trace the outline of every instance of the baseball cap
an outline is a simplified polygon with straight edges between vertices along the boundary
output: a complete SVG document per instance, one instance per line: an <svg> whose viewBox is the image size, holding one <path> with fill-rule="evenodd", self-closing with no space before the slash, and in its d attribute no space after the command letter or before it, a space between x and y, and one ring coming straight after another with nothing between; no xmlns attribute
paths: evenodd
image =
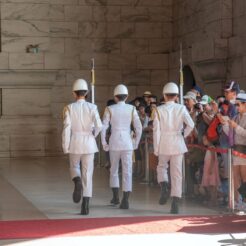
<svg viewBox="0 0 246 246"><path fill-rule="evenodd" d="M201 88L197 85L196 85L191 89L194 90L200 94L201 95L203 95L203 92Z"/></svg>
<svg viewBox="0 0 246 246"><path fill-rule="evenodd" d="M239 84L238 83L234 81L231 81L227 83L226 84L224 88L224 91L236 91L236 93L239 93L240 91Z"/></svg>
<svg viewBox="0 0 246 246"><path fill-rule="evenodd" d="M183 98L186 99L191 99L195 101L196 102L197 101L196 98L196 94L194 92L190 91L189 90Z"/></svg>
<svg viewBox="0 0 246 246"><path fill-rule="evenodd" d="M200 103L203 105L205 105L211 103L213 100L210 96L206 95L204 95L201 99Z"/></svg>

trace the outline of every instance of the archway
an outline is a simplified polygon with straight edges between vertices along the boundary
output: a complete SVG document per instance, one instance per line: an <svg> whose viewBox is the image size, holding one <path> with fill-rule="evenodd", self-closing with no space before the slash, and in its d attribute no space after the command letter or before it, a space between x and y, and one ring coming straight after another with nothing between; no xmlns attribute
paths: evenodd
<svg viewBox="0 0 246 246"><path fill-rule="evenodd" d="M189 65L185 65L183 68L184 84L184 93L185 93L190 90L196 85L196 81L192 70L190 66Z"/></svg>

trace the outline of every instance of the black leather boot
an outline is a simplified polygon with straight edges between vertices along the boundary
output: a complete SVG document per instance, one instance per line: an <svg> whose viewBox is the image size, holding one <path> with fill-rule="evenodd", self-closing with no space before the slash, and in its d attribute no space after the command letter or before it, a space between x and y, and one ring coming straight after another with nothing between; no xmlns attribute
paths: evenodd
<svg viewBox="0 0 246 246"><path fill-rule="evenodd" d="M119 188L112 188L113 193L113 197L110 202L110 203L114 205L118 205L120 203L119 198Z"/></svg>
<svg viewBox="0 0 246 246"><path fill-rule="evenodd" d="M81 207L81 215L88 215L89 213L89 199L91 198L87 197L83 197L83 199Z"/></svg>
<svg viewBox="0 0 246 246"><path fill-rule="evenodd" d="M166 204L167 201L169 196L168 191L168 183L166 182L161 182L160 184L161 188L161 192L159 202L160 205L162 205Z"/></svg>
<svg viewBox="0 0 246 246"><path fill-rule="evenodd" d="M129 208L129 204L128 200L130 192L123 192L123 197L120 205L120 209L128 209Z"/></svg>
<svg viewBox="0 0 246 246"><path fill-rule="evenodd" d="M74 183L73 199L74 203L79 203L81 199L82 189L82 185L81 178L77 176L78 177L76 177L72 179Z"/></svg>
<svg viewBox="0 0 246 246"><path fill-rule="evenodd" d="M180 198L178 197L174 197L172 198L171 211L169 211L173 214L178 214L179 212L179 202Z"/></svg>

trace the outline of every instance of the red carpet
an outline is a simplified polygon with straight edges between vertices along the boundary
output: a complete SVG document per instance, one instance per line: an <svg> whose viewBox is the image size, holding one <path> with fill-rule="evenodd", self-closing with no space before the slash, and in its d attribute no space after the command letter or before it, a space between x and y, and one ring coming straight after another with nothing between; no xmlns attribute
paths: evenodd
<svg viewBox="0 0 246 246"><path fill-rule="evenodd" d="M138 234L161 233L186 232L187 233L199 233L203 234L212 233L246 233L246 216L227 215L225 216L172 216L144 217L96 218L70 219L62 220L42 220L20 221L0 221L0 239L23 239L65 236L108 235L125 234Z"/></svg>

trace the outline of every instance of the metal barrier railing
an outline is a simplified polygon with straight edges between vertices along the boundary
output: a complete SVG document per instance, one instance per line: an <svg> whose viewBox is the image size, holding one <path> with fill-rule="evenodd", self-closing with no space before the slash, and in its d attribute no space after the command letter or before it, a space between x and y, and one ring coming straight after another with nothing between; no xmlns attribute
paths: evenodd
<svg viewBox="0 0 246 246"><path fill-rule="evenodd" d="M98 147L98 151L95 155L95 166L98 167L102 167L103 165L103 161L104 161L102 157L103 157L104 150L103 149L101 143L101 139L100 134L99 134L96 139L96 142Z"/></svg>
<svg viewBox="0 0 246 246"><path fill-rule="evenodd" d="M97 138L98 149L99 149L97 161L97 165L100 167L102 164L101 156L102 150L101 152L102 148L101 142L101 138L100 134Z"/></svg>
<svg viewBox="0 0 246 246"><path fill-rule="evenodd" d="M228 176L229 180L228 187L228 202L229 208L231 212L234 212L235 207L234 198L234 177L232 161L232 148L228 149Z"/></svg>
<svg viewBox="0 0 246 246"><path fill-rule="evenodd" d="M235 208L234 195L234 177L232 160L233 156L232 152L233 153L232 149L228 149L227 152L224 148L224 151L228 153L228 207L231 212L234 212ZM153 144L151 142L150 136L146 133L144 140L144 158L145 174L145 178L143 183L148 184L150 183L150 172L149 151L149 144ZM100 167L104 166L105 159L105 155L102 153L105 153L102 148L100 136L98 137L97 138L97 142L99 151L96 156L96 162L95 162L98 167ZM185 172L185 156L183 159L183 171L182 169L183 177L182 185L183 193L183 197L187 192L187 182ZM201 146L201 148L205 148L203 147Z"/></svg>
<svg viewBox="0 0 246 246"><path fill-rule="evenodd" d="M144 147L145 154L144 152L145 156L145 183L149 184L150 180L150 175L149 160L149 148L148 137L146 133L145 138L145 149Z"/></svg>
<svg viewBox="0 0 246 246"><path fill-rule="evenodd" d="M183 156L182 163L182 195L184 198L187 191L186 179L185 170L186 172L185 163L185 156Z"/></svg>
<svg viewBox="0 0 246 246"><path fill-rule="evenodd" d="M246 160L246 155L243 153L241 153L232 149L232 148L225 149L221 148L215 148L211 149L211 148L199 145L192 144L187 146L192 147L194 147L202 149L208 149L218 153L223 153L227 155L227 164L228 170L227 168L228 186L228 208L232 213L235 212L235 196L234 177L233 158L233 156L235 156L240 157Z"/></svg>
<svg viewBox="0 0 246 246"><path fill-rule="evenodd" d="M144 139L144 161L145 173L144 182L147 184L149 184L150 180L150 174L149 151L149 137L146 133L146 135ZM105 163L105 153L102 147L101 142L100 136L99 135L96 139L97 144L99 151L95 156L95 166L99 167L103 167Z"/></svg>

